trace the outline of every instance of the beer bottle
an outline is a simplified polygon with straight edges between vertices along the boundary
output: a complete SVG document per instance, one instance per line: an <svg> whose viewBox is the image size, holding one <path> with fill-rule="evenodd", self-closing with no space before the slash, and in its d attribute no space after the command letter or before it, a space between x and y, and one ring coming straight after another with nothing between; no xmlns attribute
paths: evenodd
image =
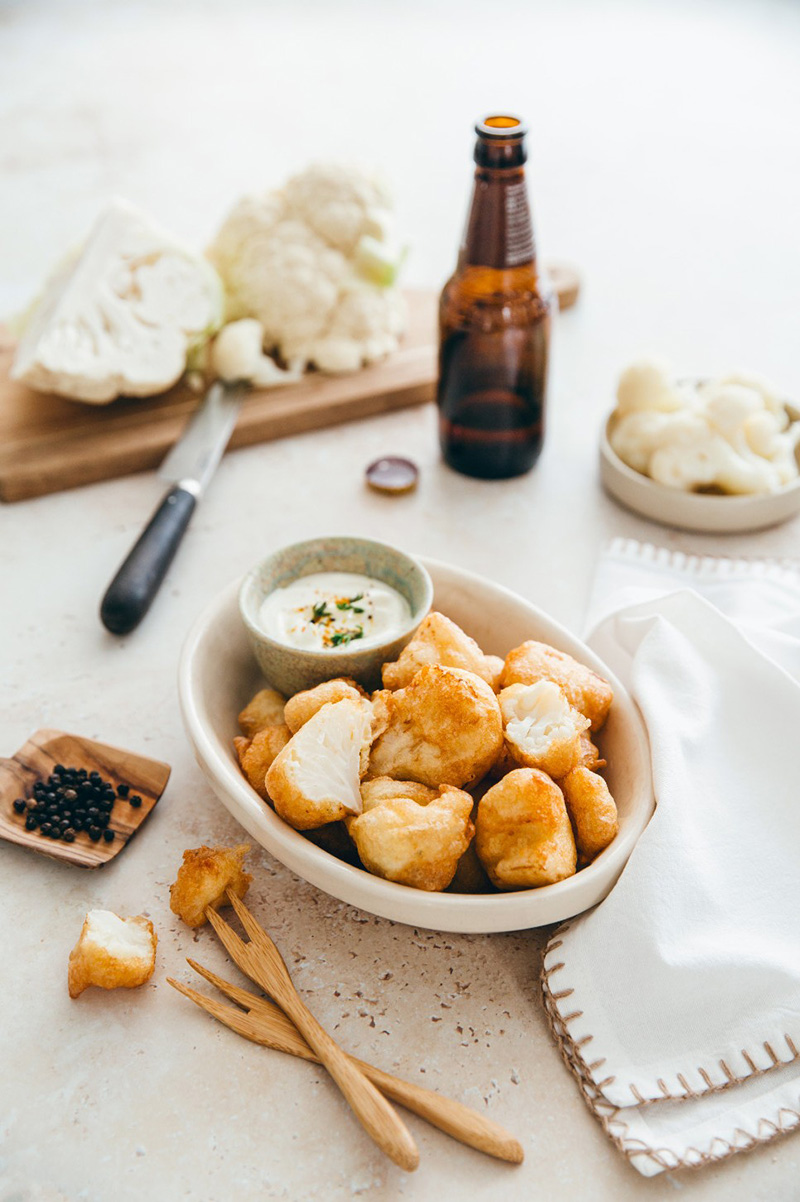
<svg viewBox="0 0 800 1202"><path fill-rule="evenodd" d="M456 271L444 287L440 300L440 346L437 397L441 449L446 463L464 474L484 478L515 477L533 468L542 447L552 302L538 275L524 173L526 128L518 117L494 114L476 125L475 178L472 199Z"/></svg>

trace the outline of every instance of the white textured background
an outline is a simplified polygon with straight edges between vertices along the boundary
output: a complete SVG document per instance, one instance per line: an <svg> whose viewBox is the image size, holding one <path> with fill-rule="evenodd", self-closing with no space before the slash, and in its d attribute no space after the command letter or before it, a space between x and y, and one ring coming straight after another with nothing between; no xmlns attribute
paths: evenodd
<svg viewBox="0 0 800 1202"><path fill-rule="evenodd" d="M592 1122L546 1034L537 994L539 936L443 937L377 921L318 893L260 854L252 896L317 1012L354 1051L480 1106L523 1137L528 1161L519 1171L501 1167L414 1123L424 1160L415 1178L404 1178L373 1151L319 1072L250 1047L197 1015L163 983L189 953L223 966L210 935L193 939L168 913L167 890L185 846L237 838L237 829L203 783L181 731L173 680L181 639L206 600L274 545L328 531L371 534L492 576L579 629L595 552L613 534L628 534L692 550L796 556L798 524L741 538L715 539L663 531L620 510L599 492L595 469L597 431L620 367L642 350L662 351L685 373L740 367L770 374L789 394L800 395L800 238L800 4L772 0L720 3L460 2L214 3L0 2L0 314L23 305L63 249L85 232L106 195L122 192L199 246L240 192L273 184L314 156L377 162L392 180L409 243L408 282L439 287L453 263L469 191L473 118L493 107L517 108L530 122L530 177L537 231L545 256L572 259L585 276L582 303L559 323L548 444L536 472L522 480L487 485L457 477L439 466L432 411L414 411L233 453L224 461L149 618L127 641L105 636L95 615L104 586L161 493L150 473L0 509L0 752L9 753L35 729L48 724L148 752L173 763L173 778L158 811L129 852L102 874L85 874L0 846L4 935L0 1053L0 1200L66 1198L71 1202L248 1202L252 1199L601 1199L690 1197L705 1201L791 1199L798 1179L797 1137L698 1174L643 1183ZM89 905L151 914L161 936L156 977L138 994L65 997L66 957ZM419 492L395 503L364 493L360 477L366 462L389 449L413 454L423 471Z"/></svg>

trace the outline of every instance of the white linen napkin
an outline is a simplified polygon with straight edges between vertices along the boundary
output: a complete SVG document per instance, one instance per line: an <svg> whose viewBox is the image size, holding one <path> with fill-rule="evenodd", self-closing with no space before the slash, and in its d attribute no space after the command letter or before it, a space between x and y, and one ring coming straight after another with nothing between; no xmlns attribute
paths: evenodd
<svg viewBox="0 0 800 1202"><path fill-rule="evenodd" d="M657 809L607 900L555 932L545 951L543 981L546 1006L560 1047L587 1100L619 1148L644 1175L715 1160L760 1143L800 1123L800 571L774 562L698 558L618 539L600 561L590 606L590 645L625 682L643 713L650 740Z"/></svg>

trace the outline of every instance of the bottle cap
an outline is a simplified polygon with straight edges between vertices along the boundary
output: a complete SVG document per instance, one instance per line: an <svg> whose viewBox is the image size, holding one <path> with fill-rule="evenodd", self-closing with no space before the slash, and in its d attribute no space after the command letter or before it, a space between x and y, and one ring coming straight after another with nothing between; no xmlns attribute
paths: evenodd
<svg viewBox="0 0 800 1202"><path fill-rule="evenodd" d="M418 469L412 461L404 458L392 456L384 456L369 465L365 474L368 485L377 491L396 495L412 491L416 486L418 478Z"/></svg>

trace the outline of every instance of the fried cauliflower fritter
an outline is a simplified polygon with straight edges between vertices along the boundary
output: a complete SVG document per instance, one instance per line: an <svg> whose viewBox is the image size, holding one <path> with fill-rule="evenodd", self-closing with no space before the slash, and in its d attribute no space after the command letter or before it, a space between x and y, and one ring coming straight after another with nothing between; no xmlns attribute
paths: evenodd
<svg viewBox="0 0 800 1202"><path fill-rule="evenodd" d="M556 783L542 772L531 768L521 768L509 773L483 796L478 807L475 844L478 855L493 884L501 890L537 887L554 883L575 874L577 861L575 842L563 795Z"/></svg>
<svg viewBox="0 0 800 1202"><path fill-rule="evenodd" d="M109 911L95 909L87 912L78 941L69 956L68 985L70 998L77 998L89 985L106 989L138 987L150 979L154 971L157 940L152 921L142 916L123 919Z"/></svg>
<svg viewBox="0 0 800 1202"><path fill-rule="evenodd" d="M229 890L241 898L245 897L253 876L243 870L244 855L250 850L250 844L243 844L234 848L202 846L198 848L185 850L175 881L170 887L170 909L190 927L197 928L207 923L206 910L210 907L216 909L228 904L226 895Z"/></svg>
<svg viewBox="0 0 800 1202"><path fill-rule="evenodd" d="M581 756L580 761L581 765L593 771L607 766L607 761L601 757L599 749L590 738L588 734L584 732L581 736L580 740L581 746Z"/></svg>
<svg viewBox="0 0 800 1202"><path fill-rule="evenodd" d="M435 610L427 615L411 640L402 651L397 662L383 664L382 675L384 687L393 690L406 687L420 668L433 664L467 670L482 678L495 690L504 662L498 657L484 655L478 644L450 619Z"/></svg>
<svg viewBox="0 0 800 1202"><path fill-rule="evenodd" d="M243 735L252 739L256 733L267 727L284 725L284 710L285 698L273 688L265 688L258 692L238 715L238 722Z"/></svg>
<svg viewBox="0 0 800 1202"><path fill-rule="evenodd" d="M581 758L581 735L589 727L589 720L570 705L563 691L551 680L541 680L531 685L515 684L503 689L498 698L503 719L506 744L512 758L518 766L537 768L553 777L563 776L578 764Z"/></svg>
<svg viewBox="0 0 800 1202"><path fill-rule="evenodd" d="M285 704L285 721L292 735L325 704L345 699L359 700L367 695L353 679L337 678L296 694Z"/></svg>
<svg viewBox="0 0 800 1202"><path fill-rule="evenodd" d="M575 840L582 864L589 862L611 843L618 832L618 819L616 805L604 779L584 766L579 766L566 775L559 783L565 798L567 810L573 826Z"/></svg>
<svg viewBox="0 0 800 1202"><path fill-rule="evenodd" d="M370 808L381 801L394 798L400 796L411 799L421 805L425 805L436 798L439 794L439 790L415 781L394 780L388 777L376 777L362 782L361 791L364 811Z"/></svg>
<svg viewBox="0 0 800 1202"><path fill-rule="evenodd" d="M371 707L361 699L344 698L324 705L296 732L271 765L266 777L266 789L279 816L297 830L311 829L362 811L360 781L366 770L372 730Z"/></svg>
<svg viewBox="0 0 800 1202"><path fill-rule="evenodd" d="M493 892L493 886L478 856L475 845L474 839L459 860L456 869L454 876L448 888L450 892L472 894Z"/></svg>
<svg viewBox="0 0 800 1202"><path fill-rule="evenodd" d="M386 729L374 741L369 763L369 775L414 780L436 788L443 784L460 788L479 780L498 758L503 746L502 718L497 700L490 686L475 674L459 669L430 665L420 669L407 687L392 692L385 690L373 699L376 712L384 711L387 719Z"/></svg>
<svg viewBox="0 0 800 1202"><path fill-rule="evenodd" d="M475 833L471 818L473 803L469 793L443 785L432 799L423 805L406 795L403 782L397 782L395 796L365 802L364 813L346 822L362 862L368 871L385 879L427 891L441 891L450 884L459 861Z"/></svg>
<svg viewBox="0 0 800 1202"><path fill-rule="evenodd" d="M571 705L590 720L592 730L597 731L604 724L613 699L613 692L610 685L587 667L566 654L546 644L530 640L513 649L506 658L500 681L500 687L505 688L514 684L532 684L543 679L554 681L564 692Z"/></svg>
<svg viewBox="0 0 800 1202"><path fill-rule="evenodd" d="M251 739L238 736L233 738L234 745L241 769L250 784L264 801L269 800L265 782L267 771L279 753L289 742L291 734L286 724L278 726L267 726L257 731Z"/></svg>

